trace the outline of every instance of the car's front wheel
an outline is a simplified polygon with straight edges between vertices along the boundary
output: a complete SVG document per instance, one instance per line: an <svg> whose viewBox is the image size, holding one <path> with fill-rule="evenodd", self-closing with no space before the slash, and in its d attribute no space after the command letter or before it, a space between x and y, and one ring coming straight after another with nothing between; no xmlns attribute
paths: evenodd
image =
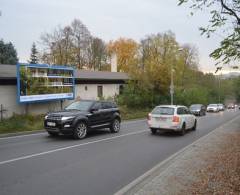
<svg viewBox="0 0 240 195"><path fill-rule="evenodd" d="M196 130L197 126L197 121L195 119L194 125L192 129L194 132Z"/></svg>
<svg viewBox="0 0 240 195"><path fill-rule="evenodd" d="M77 124L75 130L74 129L74 133L73 135L75 139L84 139L86 137L87 133L87 127L86 123L82 122L81 122Z"/></svg>
<svg viewBox="0 0 240 195"><path fill-rule="evenodd" d="M112 123L110 127L110 132L113 133L118 133L120 130L120 120L117 118L115 118Z"/></svg>
<svg viewBox="0 0 240 195"><path fill-rule="evenodd" d="M156 134L157 133L157 129L151 128L151 132L152 134Z"/></svg>

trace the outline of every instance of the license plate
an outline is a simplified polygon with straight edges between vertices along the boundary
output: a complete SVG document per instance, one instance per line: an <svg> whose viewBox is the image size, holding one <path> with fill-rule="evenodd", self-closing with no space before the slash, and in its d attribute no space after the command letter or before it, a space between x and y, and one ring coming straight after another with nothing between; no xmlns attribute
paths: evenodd
<svg viewBox="0 0 240 195"><path fill-rule="evenodd" d="M168 120L167 119L166 117L160 117L159 120L164 121Z"/></svg>
<svg viewBox="0 0 240 195"><path fill-rule="evenodd" d="M56 123L54 122L47 122L47 126L55 127L56 125Z"/></svg>
<svg viewBox="0 0 240 195"><path fill-rule="evenodd" d="M155 120L158 121L166 121L168 119L164 117L155 117Z"/></svg>

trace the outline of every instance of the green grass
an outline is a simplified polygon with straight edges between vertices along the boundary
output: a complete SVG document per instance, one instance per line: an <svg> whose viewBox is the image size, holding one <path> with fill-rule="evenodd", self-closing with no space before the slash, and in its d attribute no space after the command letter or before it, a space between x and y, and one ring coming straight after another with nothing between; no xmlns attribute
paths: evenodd
<svg viewBox="0 0 240 195"><path fill-rule="evenodd" d="M44 116L42 115L34 115L36 116L28 115L15 115L8 119L4 119L1 123L0 121L0 134L9 133L28 131L40 130L44 129L43 124ZM120 107L120 108L122 120L128 120L142 118L146 118L148 113L151 109L131 109L124 106Z"/></svg>
<svg viewBox="0 0 240 195"><path fill-rule="evenodd" d="M149 113L151 109L135 109L124 107L120 107L121 114L122 120L128 120L142 118L147 118L147 114Z"/></svg>
<svg viewBox="0 0 240 195"><path fill-rule="evenodd" d="M30 131L39 130L43 129L43 115L38 115L34 116L30 115L15 115L8 119L4 119L1 123L0 121L0 134L9 133L19 132L26 131Z"/></svg>

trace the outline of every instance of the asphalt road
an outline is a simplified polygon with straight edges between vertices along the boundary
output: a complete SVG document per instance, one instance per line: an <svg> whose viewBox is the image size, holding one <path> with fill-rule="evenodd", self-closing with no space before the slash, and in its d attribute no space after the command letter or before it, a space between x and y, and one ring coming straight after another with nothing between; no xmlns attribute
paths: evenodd
<svg viewBox="0 0 240 195"><path fill-rule="evenodd" d="M196 131L190 131L184 136L169 133L163 134L152 135L148 129L145 120L141 120L126 122L122 123L121 133L115 134L111 134L106 130L98 131L90 134L86 139L76 141L69 137L61 136L57 138L51 138L45 133L5 138L0 138L0 195L6 195L23 194L25 195L32 194L36 195L41 194L47 195L62 194L78 194L104 195L113 194L132 181L171 155L240 114L240 111L224 111L226 112L206 114L207 116L198 118L198 127Z"/></svg>

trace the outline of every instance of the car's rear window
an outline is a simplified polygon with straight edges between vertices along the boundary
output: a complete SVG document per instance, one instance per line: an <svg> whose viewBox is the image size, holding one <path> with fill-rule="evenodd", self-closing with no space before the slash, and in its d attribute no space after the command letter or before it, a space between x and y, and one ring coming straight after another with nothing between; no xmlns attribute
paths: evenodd
<svg viewBox="0 0 240 195"><path fill-rule="evenodd" d="M215 104L210 104L209 106L213 107L217 107L219 105Z"/></svg>
<svg viewBox="0 0 240 195"><path fill-rule="evenodd" d="M192 105L191 104L190 109L197 109L201 108L201 105Z"/></svg>
<svg viewBox="0 0 240 195"><path fill-rule="evenodd" d="M166 107L157 107L152 111L152 114L169 115L174 115L174 108Z"/></svg>

